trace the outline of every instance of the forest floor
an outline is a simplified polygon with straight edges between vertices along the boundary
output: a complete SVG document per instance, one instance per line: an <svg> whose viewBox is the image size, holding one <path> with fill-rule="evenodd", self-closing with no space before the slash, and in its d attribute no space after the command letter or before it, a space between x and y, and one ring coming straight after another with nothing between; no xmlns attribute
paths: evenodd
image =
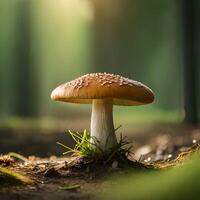
<svg viewBox="0 0 200 200"><path fill-rule="evenodd" d="M21 174L29 178L30 182L26 184L2 184L0 179L0 200L18 200L39 199L43 200L64 199L68 200L79 199L93 199L97 198L99 190L108 190L112 188L112 182L106 183L109 177L121 175L128 173L132 171L138 172L138 167L134 168L121 166L121 164L116 159L108 163L92 164L85 164L81 158L63 157L51 156L47 158L42 158L34 156L19 157L21 156L17 154L10 156L0 156L0 166ZM177 164L177 158L197 148L200 140L200 129L195 129L183 127L155 127L147 130L145 129L139 130L140 134L133 136L137 143L133 143L133 152L135 153L128 158L134 162L137 161L141 163L141 170L146 170L144 166L150 168L153 166L170 167ZM132 142L132 135L127 138Z"/></svg>

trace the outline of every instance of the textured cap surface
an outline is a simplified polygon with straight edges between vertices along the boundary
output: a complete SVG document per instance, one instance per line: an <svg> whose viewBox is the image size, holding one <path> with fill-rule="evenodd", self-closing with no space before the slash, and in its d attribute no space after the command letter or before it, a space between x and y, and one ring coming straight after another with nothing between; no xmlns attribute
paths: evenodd
<svg viewBox="0 0 200 200"><path fill-rule="evenodd" d="M88 74L80 77L74 80L61 85L54 89L51 95L52 100L60 101L76 103L88 104L92 103L92 99L113 99L113 105L123 105L127 106L147 104L153 102L154 98L154 95L151 89L139 82L117 75L106 73L91 73L93 74Z"/></svg>

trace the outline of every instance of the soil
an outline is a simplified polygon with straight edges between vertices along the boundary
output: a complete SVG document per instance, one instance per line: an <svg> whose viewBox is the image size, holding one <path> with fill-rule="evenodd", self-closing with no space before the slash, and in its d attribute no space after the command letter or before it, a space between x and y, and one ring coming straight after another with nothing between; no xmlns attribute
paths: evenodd
<svg viewBox="0 0 200 200"><path fill-rule="evenodd" d="M0 200L12 200L21 199L25 200L32 199L50 200L57 199L82 199L80 200L88 199L92 199L96 198L96 194L99 190L100 186L106 182L107 176L115 175L119 175L127 173L130 169L130 167L125 167L115 160L111 162L107 163L88 163L81 157L58 158L54 156L44 159L32 156L25 160L14 161L11 157L9 162L9 159L5 159L5 162L1 162L1 165L30 178L33 182L30 184L20 184L16 186L8 183L0 187ZM1 156L7 158L9 156ZM140 170L144 170L142 166Z"/></svg>
<svg viewBox="0 0 200 200"><path fill-rule="evenodd" d="M23 160L16 161L6 155L0 157L0 165L16 173L18 173L28 178L30 178L31 182L22 182L16 186L11 182L4 182L0 187L0 200L14 200L21 199L19 200L38 199L45 200L62 199L69 200L82 199L80 200L89 199L98 199L98 194L108 180L107 177L122 175L130 172L137 172L143 170L160 170L167 167L172 167L183 162L192 153L199 150L199 144L194 145L183 152L175 159L171 160L163 160L160 162L149 162L149 163L127 160L125 165L123 161L113 160L108 163L98 162L100 163L89 163L82 157L78 157L58 158L54 156L47 159L43 159L35 157L23 158ZM110 185L106 184L106 190L111 189L112 181L108 181ZM5 163L3 160L5 157Z"/></svg>
<svg viewBox="0 0 200 200"><path fill-rule="evenodd" d="M10 157L0 157L0 165L20 173L30 178L33 182L32 184L6 185L0 185L0 200L25 200L32 199L51 200L55 199L64 200L95 199L97 198L96 194L107 182L108 177L122 175L128 173L133 170L138 170L138 167L134 168L132 165L124 166L117 160L113 160L108 163L94 163L86 164L84 159L80 158L51 156L47 158L42 158L34 156L26 157L21 157L16 154L14 159L10 159ZM152 129L148 129L149 136L144 129L136 136L131 136L128 138L131 142L133 137L137 140L137 143L133 143L133 150L134 154L130 155L129 158L137 167L139 162L135 162L136 160L140 162L139 169L146 170L146 168L150 168L156 164L163 163L170 166L177 163L177 157L180 158L180 156L195 151L199 146L198 144L200 140L200 129L192 129L183 127L179 128L166 127L162 128L158 127ZM112 188L112 184L110 185L106 185L106 189Z"/></svg>

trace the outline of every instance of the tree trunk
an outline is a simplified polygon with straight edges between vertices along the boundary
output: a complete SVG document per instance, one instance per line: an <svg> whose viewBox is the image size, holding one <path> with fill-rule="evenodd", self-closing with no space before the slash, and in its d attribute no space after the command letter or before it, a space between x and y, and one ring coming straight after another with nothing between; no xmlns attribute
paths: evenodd
<svg viewBox="0 0 200 200"><path fill-rule="evenodd" d="M37 95L38 91L36 75L36 72L32 62L31 35L31 1L24 0L19 3L18 16L18 21L16 33L16 39L17 43L16 45L15 56L16 64L14 73L16 73L15 78L16 76L15 95L15 109L14 114L21 116L33 116L37 115L38 109L37 111L38 106Z"/></svg>
<svg viewBox="0 0 200 200"><path fill-rule="evenodd" d="M184 122L187 124L196 125L198 122L197 101L197 58L196 56L197 52L196 39L197 35L196 28L195 4L195 0L184 0L183 3L182 7L183 19L183 54L184 76L184 100L185 118Z"/></svg>

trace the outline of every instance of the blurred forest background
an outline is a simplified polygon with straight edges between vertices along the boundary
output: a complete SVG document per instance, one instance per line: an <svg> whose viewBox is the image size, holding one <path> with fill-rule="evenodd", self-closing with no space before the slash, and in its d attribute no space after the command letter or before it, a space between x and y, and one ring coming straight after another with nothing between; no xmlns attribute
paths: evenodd
<svg viewBox="0 0 200 200"><path fill-rule="evenodd" d="M138 160L142 158L144 162L173 159L188 147L200 142L200 129L198 128L200 116L200 86L200 0L0 0L0 89L1 93L0 102L0 154L11 152L17 152L26 156L33 155L46 157L54 155L61 156L64 150L56 144L56 140L71 147L75 145L69 135L64 134L67 130L78 131L89 130L91 106L57 102L53 102L50 98L51 91L61 83L67 82L87 73L100 72L107 72L119 74L132 79L140 81L150 87L155 93L155 102L149 105L134 107L114 106L114 117L115 127L122 125L120 130L128 139L133 146L134 159ZM134 196L139 199L145 199L152 195L152 199L199 199L199 163L194 160L194 164L186 166L181 169L177 167L173 171L169 171L163 174L146 174L139 176L135 173L123 182L120 178L118 189L112 190L107 199L125 198L130 199ZM33 190L30 197L34 197ZM53 194L48 191L48 196ZM59 195L60 191L54 193Z"/></svg>
<svg viewBox="0 0 200 200"><path fill-rule="evenodd" d="M110 0L106 1L90 0L0 0L0 88L1 92L0 105L0 113L1 121L14 116L31 117L59 117L70 118L74 116L81 116L80 110L89 115L90 107L82 105L65 104L52 102L50 98L51 91L58 85L87 73L98 72L108 72L120 74L142 82L152 88L156 96L155 104L137 108L116 107L115 112L120 119L130 115L130 120L138 119L132 115L137 115L142 121L167 122L181 122L184 118L184 64L186 55L184 49L184 32L183 1L175 0ZM199 77L200 70L197 66L200 62L199 57L200 38L199 27L194 22L195 32L198 39L195 39L195 61L196 65L195 75ZM199 20L200 1L195 0L195 18ZM196 88L197 92L195 97L196 105L200 96L199 88ZM200 80L197 79L196 86L200 85Z"/></svg>

